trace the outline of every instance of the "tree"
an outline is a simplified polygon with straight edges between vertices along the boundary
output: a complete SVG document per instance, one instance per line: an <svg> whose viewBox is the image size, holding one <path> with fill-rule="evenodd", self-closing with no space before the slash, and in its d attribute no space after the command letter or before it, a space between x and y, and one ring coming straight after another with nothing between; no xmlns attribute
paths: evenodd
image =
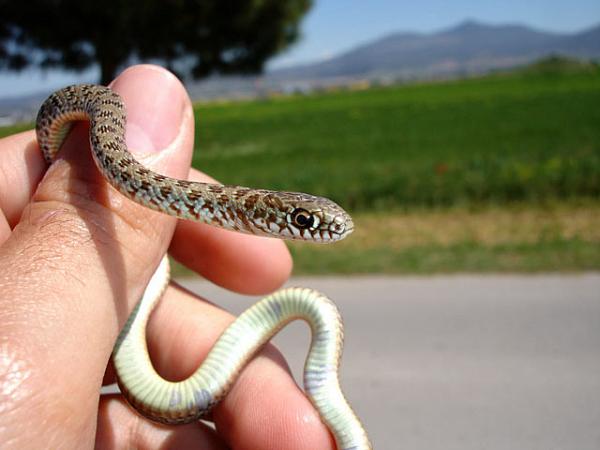
<svg viewBox="0 0 600 450"><path fill-rule="evenodd" d="M89 0L0 0L0 68L18 71L32 64L43 68L56 67L80 71L97 63L100 67L102 84L107 84L121 67L131 61L161 61L170 69L182 76L202 77L215 73L259 73L268 58L284 49L297 39L300 20L312 5L312 0L119 0L110 1Z"/></svg>

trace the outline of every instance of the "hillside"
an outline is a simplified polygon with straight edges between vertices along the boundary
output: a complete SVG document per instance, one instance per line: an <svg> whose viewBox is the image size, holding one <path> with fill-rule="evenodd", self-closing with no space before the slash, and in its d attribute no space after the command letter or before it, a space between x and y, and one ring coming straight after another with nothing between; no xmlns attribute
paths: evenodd
<svg viewBox="0 0 600 450"><path fill-rule="evenodd" d="M472 21L467 21L455 27L430 34L398 32L366 44L323 62L274 71L269 75L274 78L297 79L311 79L329 77L347 77L389 75L409 77L481 72L524 64L551 54L559 54L583 58L600 58L600 25L588 30L573 34L560 34L537 30L530 27L518 25L487 25Z"/></svg>

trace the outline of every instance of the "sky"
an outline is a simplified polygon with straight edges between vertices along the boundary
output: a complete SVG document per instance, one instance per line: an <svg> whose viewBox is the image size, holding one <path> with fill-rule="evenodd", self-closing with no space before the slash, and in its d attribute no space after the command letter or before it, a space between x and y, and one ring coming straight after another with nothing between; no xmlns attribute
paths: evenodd
<svg viewBox="0 0 600 450"><path fill-rule="evenodd" d="M274 68L327 59L339 53L392 32L402 31L431 32L451 27L467 19L492 24L518 23L547 31L570 33L582 30L600 23L600 0L423 0L419 1L385 0L315 0L314 5L302 22L302 37L294 46L270 61L267 67ZM92 69L80 74L58 71L42 72L30 69L18 74L0 72L0 97L16 96L60 87L71 83L95 81L98 71Z"/></svg>

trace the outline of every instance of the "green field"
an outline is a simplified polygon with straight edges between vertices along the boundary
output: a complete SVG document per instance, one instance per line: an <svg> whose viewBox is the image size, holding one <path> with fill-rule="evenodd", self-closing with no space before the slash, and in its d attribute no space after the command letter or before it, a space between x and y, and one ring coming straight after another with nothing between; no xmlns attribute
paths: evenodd
<svg viewBox="0 0 600 450"><path fill-rule="evenodd" d="M467 80L412 85L218 105L197 105L197 146L194 165L228 183L312 192L331 197L352 211L358 228L354 235L344 243L326 247L292 244L297 273L424 273L474 271L571 271L600 269L600 161L600 71L597 66L556 67L542 64L521 72Z"/></svg>
<svg viewBox="0 0 600 450"><path fill-rule="evenodd" d="M312 192L331 197L354 212L481 203L533 202L584 197L597 198L600 192L600 69L573 74L527 74L498 76L444 83L417 85L219 105L210 104L197 106L197 144L194 165L228 183Z"/></svg>
<svg viewBox="0 0 600 450"><path fill-rule="evenodd" d="M353 213L358 231L346 242L331 246L292 245L297 273L358 272L414 273L485 271L600 270L600 200L600 70L597 65L543 64L517 72L456 81L429 83L227 103L201 103L196 105L196 150L193 165L226 183L277 189L305 191L332 198ZM14 131L6 128L0 135Z"/></svg>

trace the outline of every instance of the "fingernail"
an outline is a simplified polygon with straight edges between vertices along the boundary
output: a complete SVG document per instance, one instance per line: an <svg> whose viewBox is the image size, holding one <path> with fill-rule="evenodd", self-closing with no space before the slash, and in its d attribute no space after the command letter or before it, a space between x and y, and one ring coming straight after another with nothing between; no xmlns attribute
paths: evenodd
<svg viewBox="0 0 600 450"><path fill-rule="evenodd" d="M178 136L182 124L183 114L187 100L187 95L182 85L176 77L169 72L156 66L137 66L122 73L111 86L119 92L125 102L127 115L126 142L131 152L140 155L157 152L167 147Z"/></svg>

